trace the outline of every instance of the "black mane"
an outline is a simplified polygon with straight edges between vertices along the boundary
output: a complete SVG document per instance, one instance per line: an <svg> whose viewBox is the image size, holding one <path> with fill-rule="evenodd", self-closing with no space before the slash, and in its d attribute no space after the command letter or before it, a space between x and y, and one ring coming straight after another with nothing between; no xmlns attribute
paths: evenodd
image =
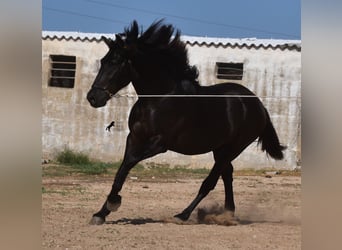
<svg viewBox="0 0 342 250"><path fill-rule="evenodd" d="M124 29L124 33L120 34L125 42L126 46L135 50L135 56L143 55L145 61L148 57L150 62L154 62L157 65L162 65L170 74L173 77L177 80L188 80L198 85L197 79L198 77L198 69L194 66L190 66L189 64L187 51L185 43L180 40L180 30L175 31L174 26L163 24L163 19L155 22L145 31L139 28L138 23L134 20L130 27Z"/></svg>

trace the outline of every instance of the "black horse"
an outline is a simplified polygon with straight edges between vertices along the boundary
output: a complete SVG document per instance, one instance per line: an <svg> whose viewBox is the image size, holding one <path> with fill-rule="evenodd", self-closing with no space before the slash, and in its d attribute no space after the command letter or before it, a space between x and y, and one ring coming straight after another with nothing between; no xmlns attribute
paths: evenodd
<svg viewBox="0 0 342 250"><path fill-rule="evenodd" d="M93 215L91 224L101 224L105 222L105 217L112 211L116 211L122 202L119 193L129 172L138 162L169 150L188 155L202 154L212 151L215 162L210 174L203 182L196 197L186 209L175 216L186 221L199 202L215 187L220 175L223 179L225 190L225 208L234 214L235 208L232 181L233 167L231 163L246 147L258 138L258 142L267 153L274 159L282 159L285 147L280 144L278 138L267 111L258 98L249 90L241 85L233 83L225 83L208 86L201 86L197 80L198 74L197 69L189 65L185 43L180 40L180 32L174 30L173 25L166 25L161 21L155 22L146 31L142 32L135 20L123 33L117 34L115 40L102 37L109 48L108 52L101 60L101 67L91 88L87 95L88 102L95 108L104 106L112 96L131 82L138 96L138 100L131 109L128 123L130 132L127 137L124 159L117 173L110 193L100 211Z"/></svg>

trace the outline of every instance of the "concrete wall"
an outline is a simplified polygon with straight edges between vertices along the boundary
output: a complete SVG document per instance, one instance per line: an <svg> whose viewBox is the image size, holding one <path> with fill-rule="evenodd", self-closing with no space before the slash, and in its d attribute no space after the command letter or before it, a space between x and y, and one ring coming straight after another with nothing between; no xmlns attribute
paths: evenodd
<svg viewBox="0 0 342 250"><path fill-rule="evenodd" d="M223 62L244 63L244 72L243 79L239 82L247 87L259 96L268 110L281 142L288 146L288 148L285 153L285 161L276 161L267 158L254 143L234 162L235 167L279 167L294 168L300 162L301 110L301 56L300 52L293 50L251 49L244 48L240 49L236 48L208 47L193 46L195 47L189 47L190 62L198 67L200 74L199 79L202 85L210 85L214 83L226 81L215 78L215 66L216 62Z"/></svg>
<svg viewBox="0 0 342 250"><path fill-rule="evenodd" d="M122 159L128 132L127 123L129 111L136 99L132 85L118 92L124 96L109 101L106 107L95 109L89 106L86 96L99 67L99 61L108 50L104 43L83 41L49 40L42 40L42 87L43 91L42 150L44 158L53 158L55 153L61 150L66 146L74 150L89 153L91 157L105 161L117 161ZM300 109L301 57L300 52L287 50L258 49L211 47L194 45L188 46L190 63L197 65L200 73L199 81L203 85L208 85L222 81L215 78L215 62L244 62L244 73L243 78L240 82L256 93L262 100L269 111L272 120L282 142L288 146L284 161L276 162L268 158L254 143L233 163L236 168L261 168L265 167L294 168L300 160ZM77 59L75 88L71 89L54 87L48 87L49 71L49 54L75 55ZM211 153L197 156L184 156L170 151L145 161L174 165L188 165L192 167L211 167L213 162ZM113 120L117 123L110 133L105 131L105 127Z"/></svg>

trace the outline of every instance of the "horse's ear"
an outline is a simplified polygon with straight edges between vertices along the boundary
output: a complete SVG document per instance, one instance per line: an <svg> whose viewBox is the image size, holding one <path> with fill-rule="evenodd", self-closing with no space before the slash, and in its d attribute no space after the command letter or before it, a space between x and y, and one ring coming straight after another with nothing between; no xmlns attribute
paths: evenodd
<svg viewBox="0 0 342 250"><path fill-rule="evenodd" d="M135 52L135 47L134 43L127 42L127 39L123 40L120 34L116 34L115 37L116 35L115 43L119 46L117 47L121 48L124 53L127 57L131 57Z"/></svg>
<svg viewBox="0 0 342 250"><path fill-rule="evenodd" d="M124 47L124 43L125 43L121 37L120 35L116 34L115 37L116 38L115 41L119 46L119 47L123 48Z"/></svg>
<svg viewBox="0 0 342 250"><path fill-rule="evenodd" d="M102 36L101 39L106 43L109 48L111 48L113 43L113 40L104 36Z"/></svg>

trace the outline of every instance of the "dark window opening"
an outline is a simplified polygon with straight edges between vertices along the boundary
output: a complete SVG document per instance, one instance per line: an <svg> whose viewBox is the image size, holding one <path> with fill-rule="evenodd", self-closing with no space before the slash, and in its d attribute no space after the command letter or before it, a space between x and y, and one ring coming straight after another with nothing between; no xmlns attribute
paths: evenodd
<svg viewBox="0 0 342 250"><path fill-rule="evenodd" d="M242 80L243 74L243 63L227 63L217 62L216 65L217 70L216 72L216 76L218 79L237 80Z"/></svg>
<svg viewBox="0 0 342 250"><path fill-rule="evenodd" d="M74 56L56 55L50 55L50 60L51 66L50 75L49 86L60 87L69 88L73 88L74 86L75 81L76 65L76 57Z"/></svg>

